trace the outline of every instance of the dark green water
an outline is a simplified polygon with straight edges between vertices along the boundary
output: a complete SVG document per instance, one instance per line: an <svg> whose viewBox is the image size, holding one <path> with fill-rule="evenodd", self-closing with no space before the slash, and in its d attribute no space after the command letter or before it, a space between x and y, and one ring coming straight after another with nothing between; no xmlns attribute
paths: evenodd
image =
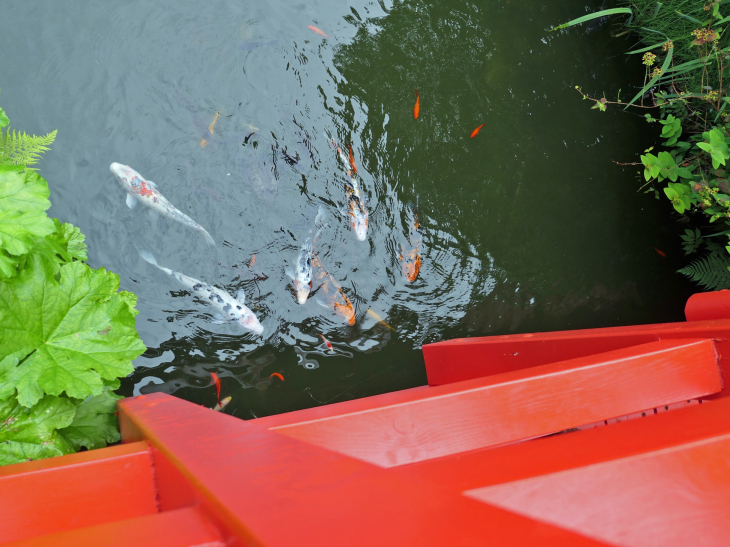
<svg viewBox="0 0 730 547"><path fill-rule="evenodd" d="M285 2L157 0L153 1L11 0L3 4L4 31L0 36L0 101L16 127L39 134L58 128L58 139L40 166L52 189L52 215L78 225L88 237L90 264L120 273L122 287L139 295L138 329L149 349L121 390L126 395L161 390L211 407L216 402L209 372L221 376L224 396L234 397L226 412L249 418L425 384L421 344L454 337L529 332L680 320L689 287L673 271L683 263L669 204L638 192L637 170L614 165L609 160L631 161L656 138L641 116L614 109L603 115L589 109L572 87L581 84L586 92L630 95L642 78L640 60L622 55L634 43L610 37L609 25L589 34L581 26L551 34L547 28L596 8L599 2L452 1L448 2ZM331 226L319 237L318 255L357 308L357 325L348 327L312 299L300 307L289 289L285 270L295 257L321 203ZM140 249L150 249L163 265L235 292L240 287L265 329L263 340L211 322L206 308L137 256ZM125 207L123 193L108 169L114 160L134 167L181 209L206 227L219 244L211 250L198 235L173 222ZM371 212L368 242L358 242L338 210L345 198L341 169L323 131L352 144ZM424 263L418 281L409 285L401 275L397 251L408 235L407 208L419 195ZM266 280L254 280L247 266L253 255ZM413 120L414 87L421 92L421 115ZM324 352L319 333L333 341L335 356ZM373 320L368 308L383 318L392 330ZM469 132L484 122L484 130L472 140ZM301 160L290 165L277 149ZM206 127L220 111L213 136ZM313 33L308 24L324 30L328 39ZM284 374L285 382L268 379L272 372ZM670 258L660 258L651 247L663 249Z"/></svg>

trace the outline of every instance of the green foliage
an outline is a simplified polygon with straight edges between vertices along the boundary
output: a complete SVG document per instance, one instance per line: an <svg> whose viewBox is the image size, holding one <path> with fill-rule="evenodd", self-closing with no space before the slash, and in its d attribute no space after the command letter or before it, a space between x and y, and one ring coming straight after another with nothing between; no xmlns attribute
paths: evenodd
<svg viewBox="0 0 730 547"><path fill-rule="evenodd" d="M13 130L8 127L3 134L0 130L0 164L11 165L19 165L28 166L36 164L40 159L42 153L48 150L50 145L55 139L57 132L56 130L46 135L42 136L29 135Z"/></svg>
<svg viewBox="0 0 730 547"><path fill-rule="evenodd" d="M20 152L9 158L0 144L0 465L65 454L84 448L97 448L120 439L115 414L119 379L133 371L132 363L145 349L135 329L136 295L119 290L119 276L102 268L94 270L84 263L87 257L83 234L74 226L48 217L45 212L50 206L48 185L42 177L24 166L1 164L14 162L19 158L35 160L52 138L17 147Z"/></svg>
<svg viewBox="0 0 730 547"><path fill-rule="evenodd" d="M607 9L596 12L577 18L565 23L552 28L551 31L553 31L569 27L574 25L583 23L594 19L617 14L632 14L632 10L629 8L614 8L610 9Z"/></svg>
<svg viewBox="0 0 730 547"><path fill-rule="evenodd" d="M711 253L704 257L696 260L686 267L677 271L688 277L708 290L730 289L730 256L726 253Z"/></svg>
<svg viewBox="0 0 730 547"><path fill-rule="evenodd" d="M699 229L695 228L694 230L686 229L685 231L685 235L680 236L683 241L683 248L685 251L685 255L689 255L697 251L702 243L702 238L701 233Z"/></svg>

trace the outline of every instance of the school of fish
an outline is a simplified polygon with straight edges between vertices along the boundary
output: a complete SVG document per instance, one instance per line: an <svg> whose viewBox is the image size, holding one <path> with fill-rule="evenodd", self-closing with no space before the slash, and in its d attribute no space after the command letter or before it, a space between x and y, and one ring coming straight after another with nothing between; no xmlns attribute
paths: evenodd
<svg viewBox="0 0 730 547"><path fill-rule="evenodd" d="M290 269L286 269L296 301L304 306L313 292L317 292L316 300L320 305L329 309L346 324L353 325L357 322L354 306L334 277L327 271L316 251L317 239L327 226L323 222L325 210L321 207ZM234 297L224 290L160 265L150 251L140 250L140 257L169 276L216 311L211 320L215 324L236 323L246 331L261 336L265 330L256 316L245 304L245 292L241 289ZM208 245L215 246L215 242L204 227L183 213L162 194L155 183L146 179L131 167L114 162L109 168L125 192L127 206L133 211L139 203L200 233ZM342 212L358 241L367 241L369 218L365 196L361 189L354 153L351 144L346 144L348 155L328 132L324 133L333 147L344 174L343 184L345 208ZM418 216L418 199L409 211L409 232L407 241L400 245L399 259L403 276L408 283L414 282L420 274L422 263L422 231ZM219 411L225 408L232 398L220 399L221 384L217 374L210 374L217 393L217 403L213 409ZM418 120L420 113L420 93L415 89L416 100L413 110L413 119ZM389 329L393 329L375 312L369 308L366 314ZM215 125L219 117L217 112L207 131L211 136L215 134ZM323 335L319 334L330 353L334 352L332 344ZM318 28L310 25L308 29L325 38L329 37ZM486 124L480 124L469 136L475 138ZM256 258L255 254L247 267L252 271ZM270 378L285 379L280 373L272 373ZM264 274L255 274L256 279L267 279ZM204 137L199 144L203 148L208 144ZM656 248L660 256L667 256Z"/></svg>

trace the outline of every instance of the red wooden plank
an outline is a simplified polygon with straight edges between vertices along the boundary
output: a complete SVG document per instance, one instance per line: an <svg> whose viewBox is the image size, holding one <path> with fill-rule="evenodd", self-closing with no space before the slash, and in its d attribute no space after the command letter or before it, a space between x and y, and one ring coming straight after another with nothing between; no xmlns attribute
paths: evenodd
<svg viewBox="0 0 730 547"><path fill-rule="evenodd" d="M685 314L687 321L699 321L725 319L730 319L730 289L706 293L700 293L693 295L689 298L685 307Z"/></svg>
<svg viewBox="0 0 730 547"><path fill-rule="evenodd" d="M157 512L154 482L150 454L146 444L141 443L131 446L95 451L0 468L3 474L0 478L0 542L12 541L149 514Z"/></svg>
<svg viewBox="0 0 730 547"><path fill-rule="evenodd" d="M722 370L730 377L730 319L719 320L620 327L528 334L469 338L459 339L424 345L423 350L429 384L434 386L532 367L614 350L659 340L701 338L716 339Z"/></svg>
<svg viewBox="0 0 730 547"><path fill-rule="evenodd" d="M718 392L723 387L713 343L710 339L657 342L601 354L429 389L425 398L379 408L274 428L277 432L384 467L392 467L461 452L528 439L658 406Z"/></svg>
<svg viewBox="0 0 730 547"><path fill-rule="evenodd" d="M3 544L3 547L192 547L225 547L222 537L212 524L195 508L182 509L97 525L92 527L72 530Z"/></svg>
<svg viewBox="0 0 730 547"><path fill-rule="evenodd" d="M573 546L602 544L573 533L477 502L427 483L404 483L378 467L298 441L249 423L159 393L120 401L119 416L124 441L146 439L175 466L238 539L240 545L341 547L418 545L427 546L483 544L486 537L496 545L524 546L545 545Z"/></svg>
<svg viewBox="0 0 730 547"><path fill-rule="evenodd" d="M466 492L468 496L610 543L630 547L658 546L665 547L696 545L726 547L730 536L730 434L721 437L651 453L504 484L486 487Z"/></svg>
<svg viewBox="0 0 730 547"><path fill-rule="evenodd" d="M730 397L719 400L595 429L567 433L503 447L460 454L392 469L388 471L409 482L429 481L459 492L486 486L516 481L609 461L672 448L684 444L692 443L730 434Z"/></svg>
<svg viewBox="0 0 730 547"><path fill-rule="evenodd" d="M131 443L98 449L90 451L85 451L63 456L3 466L0 466L0 477L21 473L49 469L110 458L120 456L149 451L149 446L143 441L135 443Z"/></svg>

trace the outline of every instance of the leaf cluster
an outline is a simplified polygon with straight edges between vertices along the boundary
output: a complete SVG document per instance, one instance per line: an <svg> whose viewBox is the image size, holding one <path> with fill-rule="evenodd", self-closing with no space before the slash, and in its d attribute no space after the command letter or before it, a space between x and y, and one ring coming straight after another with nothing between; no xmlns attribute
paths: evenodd
<svg viewBox="0 0 730 547"><path fill-rule="evenodd" d="M115 414L119 380L133 371L132 363L145 349L135 328L136 295L119 290L119 276L102 268L95 270L84 263L87 257L83 234L74 226L48 217L46 211L50 206L48 184L41 176L23 166L0 165L0 465L66 454L83 448L92 449L120 439ZM5 114L0 110L0 125Z"/></svg>

